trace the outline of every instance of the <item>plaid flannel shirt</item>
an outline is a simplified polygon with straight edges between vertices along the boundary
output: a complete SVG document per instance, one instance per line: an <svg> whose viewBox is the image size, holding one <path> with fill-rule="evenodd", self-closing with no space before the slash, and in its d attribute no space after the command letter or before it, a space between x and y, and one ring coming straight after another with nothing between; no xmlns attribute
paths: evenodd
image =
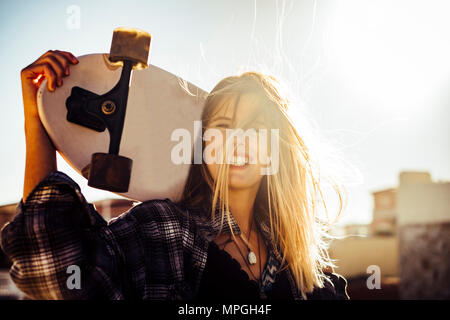
<svg viewBox="0 0 450 320"><path fill-rule="evenodd" d="M230 232L227 222L222 223L219 213L213 221L194 209L184 210L168 199L142 202L108 223L99 215L94 206L86 201L77 183L61 171L53 171L34 188L25 202L21 200L16 209L16 217L1 230L1 246L12 262L10 274L17 287L33 299L132 299L183 300L195 299L207 258L208 246L216 234ZM281 257L277 249L271 244L268 224L262 218L258 225L269 250L268 260L262 275L261 298L265 298L265 292L270 289L281 263ZM333 273L327 273L332 284L326 283L325 288L315 290L308 298L331 299L348 299L345 278ZM67 268L72 265L78 266L80 271L81 288L70 289L67 284L70 273ZM292 273L288 271L290 287L294 299L301 299L301 294L297 288ZM230 214L231 227L236 234L241 233L237 224Z"/></svg>

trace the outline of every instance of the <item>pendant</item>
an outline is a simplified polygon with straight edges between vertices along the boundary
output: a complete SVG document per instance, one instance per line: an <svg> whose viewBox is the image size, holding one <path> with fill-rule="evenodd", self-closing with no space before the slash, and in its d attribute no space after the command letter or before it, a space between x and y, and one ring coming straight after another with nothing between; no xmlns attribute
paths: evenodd
<svg viewBox="0 0 450 320"><path fill-rule="evenodd" d="M254 252L252 251L250 251L248 255L248 260L251 265L253 265L257 263L257 258Z"/></svg>

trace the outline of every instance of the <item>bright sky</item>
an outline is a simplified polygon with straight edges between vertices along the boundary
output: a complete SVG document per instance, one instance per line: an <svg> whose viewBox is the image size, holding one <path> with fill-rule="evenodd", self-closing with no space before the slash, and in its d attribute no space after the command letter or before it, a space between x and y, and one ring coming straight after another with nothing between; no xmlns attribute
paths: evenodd
<svg viewBox="0 0 450 320"><path fill-rule="evenodd" d="M349 204L344 222L366 223L371 221L373 191L397 185L398 173L402 170L425 170L430 172L434 180L450 180L450 89L450 2L433 0L414 1L322 0L263 1L243 0L211 1L190 0L140 1L135 0L121 1L10 1L0 1L0 36L3 76L0 80L2 103L0 111L0 141L3 152L0 162L0 204L16 202L21 199L25 158L25 147L19 71L49 49L67 50L77 55L109 51L113 28L120 26L136 27L152 33L150 63L168 70L209 91L223 77L247 70L257 70L272 74L287 82L302 101L302 112L308 115L324 136L340 148L349 169L338 172L349 180ZM88 201L117 196L88 187L80 176L59 158L59 170L66 172L79 184ZM66 12L72 4L80 8L80 26L75 30L66 25L70 15Z"/></svg>

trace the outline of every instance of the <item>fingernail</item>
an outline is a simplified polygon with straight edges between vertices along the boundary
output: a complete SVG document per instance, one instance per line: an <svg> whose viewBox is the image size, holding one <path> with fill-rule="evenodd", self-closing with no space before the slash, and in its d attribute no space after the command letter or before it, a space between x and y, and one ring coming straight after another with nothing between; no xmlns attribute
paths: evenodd
<svg viewBox="0 0 450 320"><path fill-rule="evenodd" d="M66 67L65 72L66 75L69 75L69 67Z"/></svg>

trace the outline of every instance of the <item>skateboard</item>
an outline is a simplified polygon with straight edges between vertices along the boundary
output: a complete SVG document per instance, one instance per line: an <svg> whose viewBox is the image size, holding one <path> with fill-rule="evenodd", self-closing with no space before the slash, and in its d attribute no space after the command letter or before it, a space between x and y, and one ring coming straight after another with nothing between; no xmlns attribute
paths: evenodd
<svg viewBox="0 0 450 320"><path fill-rule="evenodd" d="M181 142L173 138L173 133L180 129L189 134L191 148L201 134L201 130L195 129L194 122L200 121L207 92L162 69L148 63L151 35L138 29L119 28L114 30L110 53L89 54L77 57L80 63L71 67L71 75L64 80L63 85L53 92L48 91L47 86L43 83L37 93L38 110L42 123L55 147L66 162L81 175L87 179L89 186L110 191L130 199L141 201L166 198L176 201L180 198L190 167L190 163L179 163L172 161L172 151Z"/></svg>

